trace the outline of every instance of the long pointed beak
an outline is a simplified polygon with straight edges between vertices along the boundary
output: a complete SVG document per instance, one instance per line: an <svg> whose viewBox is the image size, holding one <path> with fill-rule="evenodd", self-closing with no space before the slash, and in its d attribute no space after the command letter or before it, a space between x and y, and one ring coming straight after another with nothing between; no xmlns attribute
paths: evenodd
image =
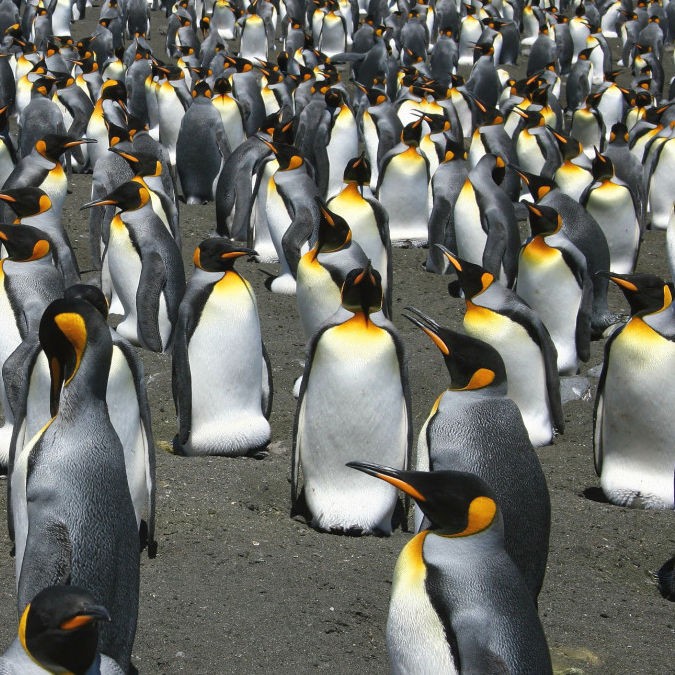
<svg viewBox="0 0 675 675"><path fill-rule="evenodd" d="M345 465L377 478L381 479L406 493L415 499L423 502L427 499L419 491L407 482L402 476L403 472L396 469L375 464L356 461L358 462L349 462Z"/></svg>

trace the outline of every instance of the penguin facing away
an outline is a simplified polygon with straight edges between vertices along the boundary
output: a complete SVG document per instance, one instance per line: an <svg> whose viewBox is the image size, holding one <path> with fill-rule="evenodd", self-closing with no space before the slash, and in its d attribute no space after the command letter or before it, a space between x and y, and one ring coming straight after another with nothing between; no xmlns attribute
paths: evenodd
<svg viewBox="0 0 675 675"><path fill-rule="evenodd" d="M550 501L545 477L537 456L532 447L518 407L507 395L506 373L502 359L497 350L484 342L441 326L418 310L408 307L406 317L428 335L441 352L452 381L451 386L438 397L419 435L416 471L456 470L476 474L494 490L504 518L505 549L519 568L535 602L543 583L548 553L550 526ZM417 531L428 525L428 521L416 527Z"/></svg>
<svg viewBox="0 0 675 675"><path fill-rule="evenodd" d="M383 318L376 323L371 316L382 308L382 291L378 273L368 265L365 269L352 270L343 284L341 309L316 332L309 345L295 419L292 464L292 510L300 512L303 497L314 528L327 531L391 534L397 501L395 491L386 485L384 490L370 490L367 481L355 480L344 468L344 460L352 456L356 446L373 457L386 457L389 462L403 468L409 465L412 436L409 388L401 340L391 323ZM299 474L301 470L304 479L303 494L299 496Z"/></svg>
<svg viewBox="0 0 675 675"><path fill-rule="evenodd" d="M404 471L366 462L348 462L349 466L398 488L414 499L431 523L431 528L418 533L402 550L395 567L386 632L387 645L393 672L399 674L415 672L452 673L534 673L545 675L553 672L545 636L532 598L516 565L504 549L504 536L501 512L494 493L484 481L475 475L458 471L438 471L430 472Z"/></svg>
<svg viewBox="0 0 675 675"><path fill-rule="evenodd" d="M256 300L251 285L233 268L236 259L256 254L251 249L236 246L227 239L216 237L204 240L194 252L195 272L189 283L179 310L173 351L172 386L180 429L173 442L176 453L188 455L218 455L233 456L254 455L262 451L270 441L271 431L268 420L271 403L271 372L261 336Z"/></svg>

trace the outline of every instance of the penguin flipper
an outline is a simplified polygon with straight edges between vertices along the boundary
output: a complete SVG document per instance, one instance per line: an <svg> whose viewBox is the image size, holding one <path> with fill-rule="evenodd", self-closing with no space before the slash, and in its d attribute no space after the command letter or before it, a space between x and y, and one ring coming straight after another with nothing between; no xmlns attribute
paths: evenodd
<svg viewBox="0 0 675 675"><path fill-rule="evenodd" d="M263 415L265 418L269 420L271 414L273 401L273 387L272 368L270 358L267 350L263 341L261 339L261 343L263 362L263 382L261 406Z"/></svg>
<svg viewBox="0 0 675 675"><path fill-rule="evenodd" d="M174 331L174 339L172 351L172 389L178 424L178 430L177 441L181 446L187 442L191 430L192 388L188 351L189 337L192 331L193 315L191 303L183 302L180 307L178 319Z"/></svg>
<svg viewBox="0 0 675 675"><path fill-rule="evenodd" d="M383 299L383 310L386 317L391 320L392 313L393 273L393 257L388 220L388 214L379 201L373 198L365 198L373 211L381 241L385 249L387 257L386 284L386 293Z"/></svg>
<svg viewBox="0 0 675 675"><path fill-rule="evenodd" d="M154 352L162 353L163 347L158 322L158 314L160 297L167 280L167 274L165 264L158 252L153 251L143 258L142 267L138 288L136 295L138 334L141 342L146 348Z"/></svg>
<svg viewBox="0 0 675 675"><path fill-rule="evenodd" d="M18 604L21 612L40 589L55 585L66 585L70 582L72 567L72 543L67 526L63 522L36 517L31 518L29 501L29 524L27 542L18 583Z"/></svg>
<svg viewBox="0 0 675 675"><path fill-rule="evenodd" d="M592 280L588 272L585 256L570 242L566 242L565 246L560 248L563 258L573 273L582 291L580 306L577 315L577 320L575 334L575 344L578 356L581 361L587 362L590 357L591 325L592 314L593 292Z"/></svg>
<svg viewBox="0 0 675 675"><path fill-rule="evenodd" d="M464 620L453 617L453 630L457 645L462 672L473 673L480 673L484 675L506 675L511 672L503 658L487 647L480 638L484 630L475 618L466 616Z"/></svg>
<svg viewBox="0 0 675 675"><path fill-rule="evenodd" d="M157 544L155 540L156 481L156 448L152 431L150 406L145 385L144 371L142 362L127 340L118 336L122 339L115 339L115 344L123 353L133 377L135 390L138 402L140 416L145 443L145 454L146 482L148 503L146 516L147 530L146 540L149 558L154 558L156 554Z"/></svg>

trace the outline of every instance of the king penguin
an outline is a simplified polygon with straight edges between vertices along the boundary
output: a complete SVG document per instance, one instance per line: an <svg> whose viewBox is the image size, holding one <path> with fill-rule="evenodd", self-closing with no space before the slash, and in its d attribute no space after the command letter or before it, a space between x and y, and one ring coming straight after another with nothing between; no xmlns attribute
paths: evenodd
<svg viewBox="0 0 675 675"><path fill-rule="evenodd" d="M546 327L556 348L558 372L562 375L575 375L579 370L579 360L586 362L590 356L591 320L593 288L585 257L573 243L561 232L562 218L553 208L524 202L528 210L532 238L522 247L518 262L517 293L539 316Z"/></svg>
<svg viewBox="0 0 675 675"><path fill-rule="evenodd" d="M326 531L391 534L397 499L395 490L388 486L373 491L366 480L354 480L353 474L344 468L345 462L356 453L382 458L404 470L409 465L412 439L409 387L402 342L392 323L383 318L376 323L371 316L382 309L382 292L379 274L368 265L365 269L352 270L343 284L341 309L317 331L310 342L295 419L292 464L292 510L300 511L303 496L313 527ZM298 494L300 471L304 480L303 495Z"/></svg>
<svg viewBox="0 0 675 675"><path fill-rule="evenodd" d="M12 492L18 588L18 607L20 614L38 592L55 582L86 587L108 608L114 620L101 628L101 652L115 659L125 671L129 670L137 619L139 590L139 542L134 511L126 476L122 446L110 422L105 401L106 386L112 351L110 332L98 310L84 300L56 300L44 311L38 336L49 361L52 380L51 395L52 420L33 438L15 465L12 477Z"/></svg>
<svg viewBox="0 0 675 675"><path fill-rule="evenodd" d="M19 622L17 637L0 659L0 672L4 675L38 675L67 672L77 675L123 675L125 671L111 658L98 652L99 625L112 621L108 610L97 603L93 596L85 589L70 585L64 586L58 585L48 587L38 593L27 606Z"/></svg>
<svg viewBox="0 0 675 675"><path fill-rule="evenodd" d="M533 673L551 675L552 667L545 636L531 594L517 567L504 548L504 529L501 510L494 492L478 475L458 471L441 471L427 472L405 471L366 462L350 462L348 466L380 479L411 496L430 521L431 527L422 531L409 541L399 556L394 572L386 633L386 639L393 673Z"/></svg>
<svg viewBox="0 0 675 675"><path fill-rule="evenodd" d="M494 276L482 267L460 259L446 250L445 255L457 272L466 302L466 312L464 318L464 327L469 335L486 341L498 350L504 361L507 374L508 394L519 407L532 444L538 446L551 444L555 430L562 433L564 429L564 419L561 402L556 350L549 334L538 315L513 292L496 281Z"/></svg>
<svg viewBox="0 0 675 675"><path fill-rule="evenodd" d="M85 204L82 208L105 205L115 205L120 209L111 222L109 239L105 254L111 282L122 304L124 317L117 329L120 334L134 344L156 352L164 352L169 346L180 303L185 290L185 277L182 259L177 244L162 222L152 211L149 191L138 182L128 181L103 199Z"/></svg>
<svg viewBox="0 0 675 675"><path fill-rule="evenodd" d="M624 506L670 509L675 507L675 484L673 472L675 457L672 440L675 428L670 401L675 379L675 322L672 287L653 274L618 275L609 273L609 278L622 290L630 305L631 317L626 324L614 332L606 342L603 365L596 396L594 418L594 448L595 466L603 491L610 502Z"/></svg>
<svg viewBox="0 0 675 675"><path fill-rule="evenodd" d="M537 456L532 447L518 407L507 395L506 373L502 358L494 348L484 342L441 326L418 310L408 307L406 317L428 335L441 352L451 378L451 386L437 398L428 417L421 430L418 441L416 471L454 470L477 474L494 490L504 518L505 548L520 570L535 601L541 589L546 569L550 528L550 501L545 477Z"/></svg>
<svg viewBox="0 0 675 675"><path fill-rule="evenodd" d="M235 245L225 238L215 237L204 240L194 251L195 270L180 306L173 349L172 386L179 426L173 445L176 453L195 456L216 455L234 456L255 455L261 452L270 441L271 431L268 420L271 403L271 371L262 340L255 296L250 284L234 269L234 262L241 257L255 255L253 250Z"/></svg>

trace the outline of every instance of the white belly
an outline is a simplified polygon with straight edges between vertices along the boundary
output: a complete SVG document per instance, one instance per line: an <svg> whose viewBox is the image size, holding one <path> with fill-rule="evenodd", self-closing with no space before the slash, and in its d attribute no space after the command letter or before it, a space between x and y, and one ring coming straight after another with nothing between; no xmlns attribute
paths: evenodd
<svg viewBox="0 0 675 675"><path fill-rule="evenodd" d="M337 528L389 532L396 499L396 489L382 481L374 482L368 477L345 466L345 462L355 459L380 463L393 467L404 468L406 461L407 435L407 418L398 362L391 336L371 323L368 330L349 324L330 329L324 333L316 349L300 412L297 438L299 459L303 473L307 503L313 515L313 524L323 529Z"/></svg>

